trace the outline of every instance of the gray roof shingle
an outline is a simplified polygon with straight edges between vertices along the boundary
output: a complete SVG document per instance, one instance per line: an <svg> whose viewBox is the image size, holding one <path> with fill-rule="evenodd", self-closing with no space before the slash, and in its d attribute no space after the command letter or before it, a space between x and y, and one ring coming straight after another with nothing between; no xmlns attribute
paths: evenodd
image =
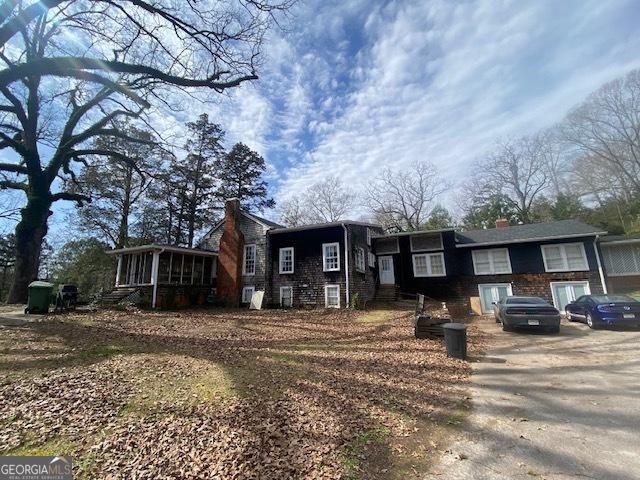
<svg viewBox="0 0 640 480"><path fill-rule="evenodd" d="M464 246L513 243L548 239L558 239L585 236L603 235L607 233L601 229L581 222L576 220L563 220L554 222L518 225L504 228L495 228L480 230L474 230L459 232L456 234L458 246Z"/></svg>

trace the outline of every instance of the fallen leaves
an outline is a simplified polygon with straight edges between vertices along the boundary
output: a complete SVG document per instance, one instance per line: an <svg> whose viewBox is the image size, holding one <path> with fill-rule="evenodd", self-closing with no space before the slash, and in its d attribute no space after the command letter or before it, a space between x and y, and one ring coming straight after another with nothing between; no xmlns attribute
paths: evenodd
<svg viewBox="0 0 640 480"><path fill-rule="evenodd" d="M8 331L0 346L11 354L2 367L0 418L0 451L8 452L29 440L42 442L63 436L75 444L74 454L82 459L79 475L89 478L122 479L172 478L277 479L291 478L322 479L343 478L346 468L342 452L349 446L355 471L362 471L361 461L377 461L364 453L373 443L385 446L391 439L409 437L417 431L416 420L445 416L444 412L465 397L463 391L469 370L467 363L447 358L441 341L414 340L411 318L403 312L389 313L387 321L358 322L358 312L303 312L219 310L172 313L152 312L100 312L87 317L77 313L62 317L64 322L46 322ZM411 455L410 448L389 445L380 457L391 464L393 455ZM477 340L469 349L482 349L482 340ZM366 436L383 428L385 436ZM384 478L390 464L380 469Z"/></svg>

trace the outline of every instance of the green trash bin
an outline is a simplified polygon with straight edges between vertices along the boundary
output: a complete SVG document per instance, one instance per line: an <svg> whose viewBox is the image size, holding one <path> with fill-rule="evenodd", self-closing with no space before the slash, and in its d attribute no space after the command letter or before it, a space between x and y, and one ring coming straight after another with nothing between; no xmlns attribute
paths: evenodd
<svg viewBox="0 0 640 480"><path fill-rule="evenodd" d="M27 306L25 309L25 313L39 313L44 314L48 313L50 303L53 289L53 284L43 281L34 281L28 285L28 301Z"/></svg>

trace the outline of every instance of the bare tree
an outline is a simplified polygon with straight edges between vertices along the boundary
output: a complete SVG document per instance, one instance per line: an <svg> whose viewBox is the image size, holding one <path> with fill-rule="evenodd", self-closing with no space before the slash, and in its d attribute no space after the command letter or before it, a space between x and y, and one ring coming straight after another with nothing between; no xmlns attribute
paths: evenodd
<svg viewBox="0 0 640 480"><path fill-rule="evenodd" d="M536 200L540 199L545 191L551 186L551 179L549 173L549 158L553 153L544 138L540 136L532 136L497 143L497 149L475 165L474 172L470 180L464 187L468 200L477 205L482 203L483 199L490 200L498 194L511 203L517 214L519 222L530 223L532 219L532 208Z"/></svg>
<svg viewBox="0 0 640 480"><path fill-rule="evenodd" d="M278 211L281 223L286 226L291 227L295 227L309 223L306 217L303 203L298 197L294 197L282 201L278 203Z"/></svg>
<svg viewBox="0 0 640 480"><path fill-rule="evenodd" d="M370 186L367 193L367 203L374 219L388 231L413 231L418 230L425 225L434 207L439 196L449 189L450 185L440 177L438 169L431 163L423 161L416 163L407 169L400 170L384 169L374 182Z"/></svg>
<svg viewBox="0 0 640 480"><path fill-rule="evenodd" d="M296 226L317 223L335 222L344 219L345 215L353 211L357 196L353 190L343 184L337 176L331 176L322 181L314 184L302 195L290 198L279 203L280 222L288 226Z"/></svg>
<svg viewBox="0 0 640 480"><path fill-rule="evenodd" d="M640 194L640 70L633 70L624 77L605 84L590 96L579 106L570 112L560 129L567 141L576 147L586 163L597 163L605 177L612 179L617 188L622 188L626 197L634 197Z"/></svg>
<svg viewBox="0 0 640 480"><path fill-rule="evenodd" d="M41 248L53 202L60 201L89 202L90 196L74 192L69 185L75 181L74 169L77 163L86 163L96 156L111 156L136 167L134 162L114 150L95 148L91 143L96 136L107 136L133 142L146 142L130 137L118 127L118 120L142 118L143 113L154 101L166 104L170 94L168 87L190 88L203 87L219 92L257 78L255 69L263 36L275 11L290 6L287 2L275 4L250 0L223 2L148 2L144 0L109 1L43 0L30 2L5 2L0 10L0 122L0 149L12 150L17 161L0 163L0 188L23 192L26 202L16 229L17 250L14 280L8 301L21 302L26 299L28 283L37 276Z"/></svg>

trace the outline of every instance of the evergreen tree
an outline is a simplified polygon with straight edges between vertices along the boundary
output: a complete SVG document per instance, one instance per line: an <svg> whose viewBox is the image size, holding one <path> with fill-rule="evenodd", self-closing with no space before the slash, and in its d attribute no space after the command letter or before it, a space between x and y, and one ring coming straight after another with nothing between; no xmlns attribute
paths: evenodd
<svg viewBox="0 0 640 480"><path fill-rule="evenodd" d="M262 211L267 208L272 208L276 205L274 199L267 196L267 183L262 179L266 166L264 158L243 143L236 143L231 150L221 160L216 163L216 171L220 184L216 194L219 200L223 201L228 198L238 198L245 209L252 211Z"/></svg>
<svg viewBox="0 0 640 480"><path fill-rule="evenodd" d="M454 223L453 219L448 210L444 206L440 205L436 205L431 211L427 220L423 226L422 229L433 230L441 229L451 227Z"/></svg>
<svg viewBox="0 0 640 480"><path fill-rule="evenodd" d="M470 206L462 220L463 226L467 229L478 229L495 228L495 220L503 218L509 220L512 225L518 223L518 213L510 199L500 194L495 194L487 199L479 200Z"/></svg>

